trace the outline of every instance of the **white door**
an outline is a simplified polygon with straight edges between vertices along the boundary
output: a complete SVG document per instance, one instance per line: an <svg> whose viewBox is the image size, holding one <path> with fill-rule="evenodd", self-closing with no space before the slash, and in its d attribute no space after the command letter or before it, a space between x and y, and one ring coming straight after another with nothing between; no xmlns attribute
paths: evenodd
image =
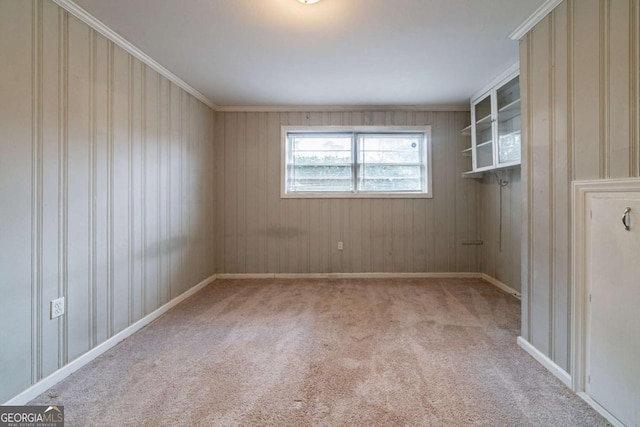
<svg viewBox="0 0 640 427"><path fill-rule="evenodd" d="M587 203L587 242L586 251L587 289L590 299L587 311L586 372L587 376L586 393L627 427L640 427L640 193L601 193L588 195ZM626 208L631 208L628 218L631 226L629 232L625 229L622 218Z"/></svg>

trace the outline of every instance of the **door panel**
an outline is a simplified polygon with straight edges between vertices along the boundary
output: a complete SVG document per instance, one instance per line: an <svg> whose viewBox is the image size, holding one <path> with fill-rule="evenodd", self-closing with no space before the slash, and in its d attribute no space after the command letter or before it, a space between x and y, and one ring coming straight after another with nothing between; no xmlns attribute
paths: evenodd
<svg viewBox="0 0 640 427"><path fill-rule="evenodd" d="M590 217L587 227L587 288L590 293L590 302L587 315L587 345L586 364L588 379L586 387L587 394L627 426L640 426L640 195L636 193L618 193L613 195L599 194L588 196L587 207ZM631 231L626 231L622 223L622 215L627 207L631 207Z"/></svg>

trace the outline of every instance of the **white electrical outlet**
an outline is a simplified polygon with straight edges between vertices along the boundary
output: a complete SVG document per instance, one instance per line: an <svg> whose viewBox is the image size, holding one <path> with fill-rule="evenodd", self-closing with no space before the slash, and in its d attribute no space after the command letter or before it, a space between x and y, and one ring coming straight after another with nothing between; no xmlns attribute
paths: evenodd
<svg viewBox="0 0 640 427"><path fill-rule="evenodd" d="M59 298L55 299L50 302L50 318L53 319L58 317L64 314L65 312L65 300L64 296Z"/></svg>
<svg viewBox="0 0 640 427"><path fill-rule="evenodd" d="M338 242L338 250L343 250L344 246L342 241Z"/></svg>

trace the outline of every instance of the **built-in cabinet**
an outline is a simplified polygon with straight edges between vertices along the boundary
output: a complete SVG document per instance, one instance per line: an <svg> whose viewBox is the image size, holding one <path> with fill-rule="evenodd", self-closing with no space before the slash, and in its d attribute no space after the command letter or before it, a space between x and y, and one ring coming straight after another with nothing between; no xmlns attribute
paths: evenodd
<svg viewBox="0 0 640 427"><path fill-rule="evenodd" d="M512 167L520 165L521 151L520 83L518 71L512 71L496 85L471 100L471 124L462 130L462 134L470 137L470 145L462 150L462 156L466 159L467 165L465 177L480 177L484 172L502 168Z"/></svg>

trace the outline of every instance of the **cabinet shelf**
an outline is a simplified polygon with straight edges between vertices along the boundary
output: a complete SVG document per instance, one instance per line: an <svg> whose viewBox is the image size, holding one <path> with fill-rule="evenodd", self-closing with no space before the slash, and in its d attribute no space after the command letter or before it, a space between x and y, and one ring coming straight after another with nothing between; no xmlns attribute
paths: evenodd
<svg viewBox="0 0 640 427"><path fill-rule="evenodd" d="M497 111L501 113L512 110L520 111L520 100L519 98L502 107Z"/></svg>
<svg viewBox="0 0 640 427"><path fill-rule="evenodd" d="M468 171L467 172L463 172L462 175L463 178L470 178L475 179L482 178L484 174L484 172L480 172Z"/></svg>
<svg viewBox="0 0 640 427"><path fill-rule="evenodd" d="M464 136L471 136L471 126L472 126L471 124L461 130L461 134Z"/></svg>
<svg viewBox="0 0 640 427"><path fill-rule="evenodd" d="M504 133L499 133L499 138L509 137L512 136L521 134L521 130L517 130L515 131Z"/></svg>
<svg viewBox="0 0 640 427"><path fill-rule="evenodd" d="M480 124L490 123L491 121L491 114L488 115L476 121L476 125L482 125Z"/></svg>
<svg viewBox="0 0 640 427"><path fill-rule="evenodd" d="M498 114L499 121L502 123L512 119L515 117L520 116L519 101L518 103L517 108L513 107L511 107L508 109L500 110Z"/></svg>
<svg viewBox="0 0 640 427"><path fill-rule="evenodd" d="M488 140L490 141L483 142L479 144L478 143L476 147L479 148L492 144L493 141L492 140Z"/></svg>

